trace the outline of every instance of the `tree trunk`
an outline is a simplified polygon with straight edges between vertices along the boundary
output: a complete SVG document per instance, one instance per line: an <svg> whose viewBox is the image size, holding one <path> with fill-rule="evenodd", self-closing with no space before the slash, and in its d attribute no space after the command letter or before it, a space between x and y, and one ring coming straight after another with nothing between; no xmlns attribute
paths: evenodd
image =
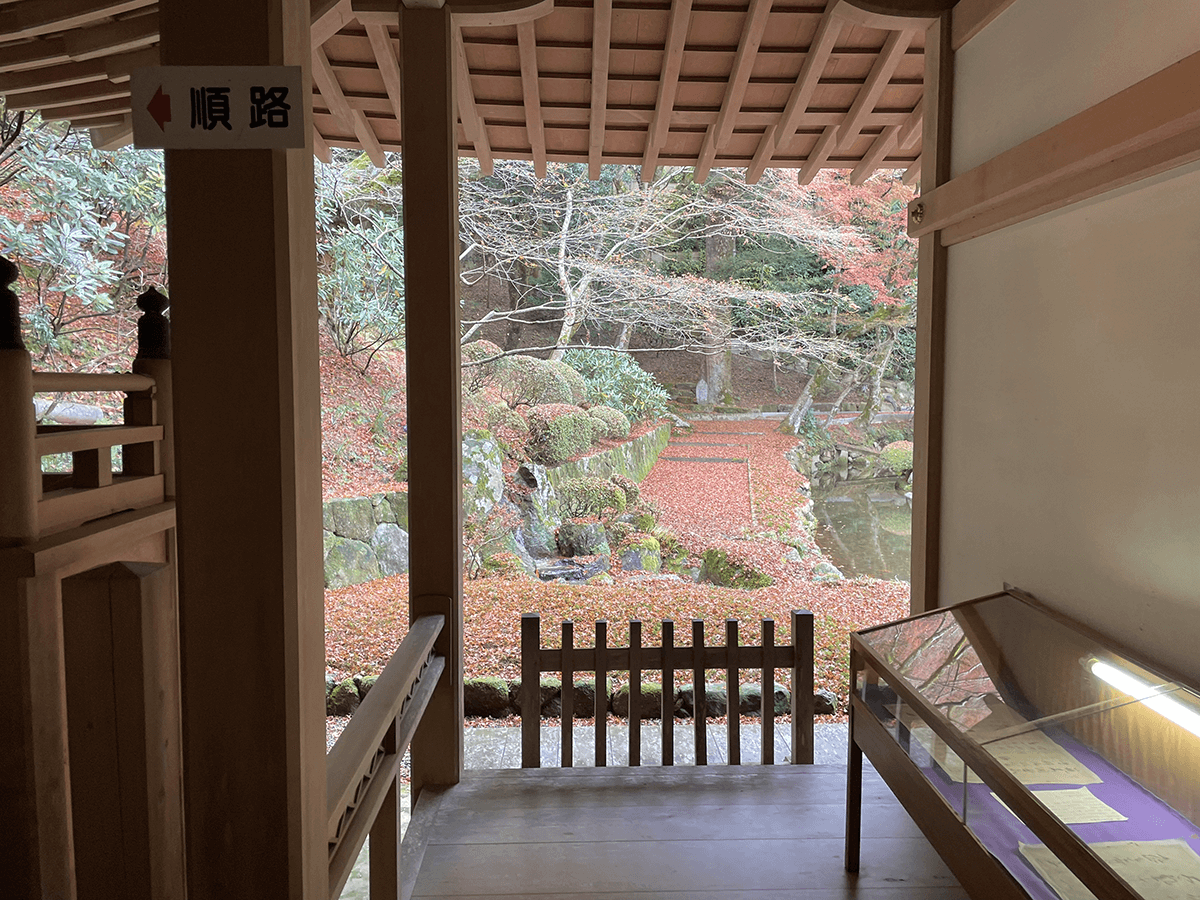
<svg viewBox="0 0 1200 900"><path fill-rule="evenodd" d="M874 368L869 384L868 396L861 415L860 419L864 427L869 426L874 413L878 406L882 377L898 339L898 331L891 330L878 363Z"/></svg>
<svg viewBox="0 0 1200 900"><path fill-rule="evenodd" d="M801 424L813 405L813 397L812 390L816 377L815 375L809 378L795 403L785 419L782 428L787 433L796 434Z"/></svg>
<svg viewBox="0 0 1200 900"><path fill-rule="evenodd" d="M520 284L509 280L507 284L509 295L509 312L515 314L521 305L522 295L521 286L526 282L527 275L524 263L518 263L518 272ZM510 319L506 332L503 350L510 351L520 347L520 337L523 325L522 321L515 319Z"/></svg>
<svg viewBox="0 0 1200 900"><path fill-rule="evenodd" d="M732 399L732 353L731 349L732 313L728 298L721 298L717 303L708 326L704 351L702 355L702 377L707 385L707 397L710 404L726 403ZM715 279L720 273L724 262L735 255L735 243L732 237L721 235L711 235L705 239L705 275Z"/></svg>

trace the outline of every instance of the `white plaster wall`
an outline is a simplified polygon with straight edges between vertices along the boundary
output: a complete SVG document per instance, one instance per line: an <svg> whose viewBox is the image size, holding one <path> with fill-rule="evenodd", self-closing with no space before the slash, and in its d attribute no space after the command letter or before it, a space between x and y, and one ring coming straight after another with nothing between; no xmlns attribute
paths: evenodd
<svg viewBox="0 0 1200 900"><path fill-rule="evenodd" d="M943 604L998 590L1006 580L1200 682L1200 292L1200 164L1193 164L1043 217L952 247L949 253L945 448L941 579ZM1019 0L959 55L954 154L991 156L1200 47L1200 3L1043 0ZM1018 44L1025 28L1033 30L1019 52L1027 67L1050 73L1061 83L1053 111L1028 77L1017 84L985 74L1012 70L1000 33ZM1051 40L1045 30L1084 7L1109 27L1080 23L1098 46ZM1165 13L1155 24L1119 29L1113 19L1133 7ZM1067 57L1087 63L1074 76ZM1185 48L1178 33L1194 25Z"/></svg>
<svg viewBox="0 0 1200 900"><path fill-rule="evenodd" d="M952 175L962 173L1200 49L1200 0L1018 0L957 53L954 91Z"/></svg>

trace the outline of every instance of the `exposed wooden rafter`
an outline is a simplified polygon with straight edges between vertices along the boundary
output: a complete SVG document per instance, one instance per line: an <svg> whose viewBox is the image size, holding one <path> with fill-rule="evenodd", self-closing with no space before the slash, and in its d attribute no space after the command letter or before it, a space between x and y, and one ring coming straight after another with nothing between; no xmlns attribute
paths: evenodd
<svg viewBox="0 0 1200 900"><path fill-rule="evenodd" d="M535 30L533 22L523 22L517 25L522 87L526 126L534 163L535 173L538 178L546 177L546 149L539 88Z"/></svg>
<svg viewBox="0 0 1200 900"><path fill-rule="evenodd" d="M717 151L725 149L732 134L734 122L740 110L754 62L771 7L772 0L751 0L721 107L715 127L707 133L700 155L702 160L707 160L707 165L696 165L695 176L696 181L703 181L707 176Z"/></svg>
<svg viewBox="0 0 1200 900"><path fill-rule="evenodd" d="M490 175L493 170L493 159L485 121L478 113L460 28L454 27L455 66L455 87L457 96L458 114L467 138L473 144L483 175Z"/></svg>
<svg viewBox="0 0 1200 900"><path fill-rule="evenodd" d="M813 149L798 173L797 178L799 185L806 185L810 183L825 163L836 146L840 126L832 125L826 127L824 131L817 141Z"/></svg>
<svg viewBox="0 0 1200 900"><path fill-rule="evenodd" d="M310 29L310 38L312 46L319 47L340 30L356 20L349 0L313 0L310 4L311 20ZM393 20L398 17L393 13Z"/></svg>
<svg viewBox="0 0 1200 900"><path fill-rule="evenodd" d="M765 133L747 175L747 180L754 184L759 179L779 146L792 138L801 119L807 109L842 27L838 14L838 9L843 0L830 0L807 52L799 74L780 119L778 127Z"/></svg>
<svg viewBox="0 0 1200 900"><path fill-rule="evenodd" d="M154 5L157 0L74 0L67 2L60 0L21 0L0 7L0 34L11 40L35 37L83 27Z"/></svg>
<svg viewBox="0 0 1200 900"><path fill-rule="evenodd" d="M348 103L331 65L323 49L318 46L312 49L313 78L322 97L332 113L341 121L343 125L354 132L364 150L375 166L382 168L387 164L384 151L365 114L361 109L352 109Z"/></svg>
<svg viewBox="0 0 1200 900"><path fill-rule="evenodd" d="M589 176L595 181L599 176L604 144L607 107L608 77L612 19L612 0L594 0L593 19L591 111L588 154Z"/></svg>
<svg viewBox="0 0 1200 900"><path fill-rule="evenodd" d="M900 150L909 150L917 145L922 136L924 98L922 97L917 103L906 121L902 126L897 136L897 145Z"/></svg>
<svg viewBox="0 0 1200 900"><path fill-rule="evenodd" d="M1012 4L1015 0L959 0L952 11L951 38L951 47L955 52L974 37Z"/></svg>
<svg viewBox="0 0 1200 900"><path fill-rule="evenodd" d="M686 39L691 19L691 0L677 0L672 4L664 50L654 114L647 135L647 140L642 163L641 180L647 183L652 180L656 169L658 152L667 139L673 110Z"/></svg>
<svg viewBox="0 0 1200 900"><path fill-rule="evenodd" d="M902 183L910 185L916 183L920 178L921 174L922 158L918 157L905 171L902 179Z"/></svg>
<svg viewBox="0 0 1200 900"><path fill-rule="evenodd" d="M867 117L874 109L876 103L899 64L913 36L913 31L894 31L889 33L869 75L860 90L840 130L840 147L844 150L849 150L861 131Z"/></svg>
<svg viewBox="0 0 1200 900"><path fill-rule="evenodd" d="M133 135L132 116L126 116L117 124L94 127L89 130L89 137L93 148L99 150L114 150L132 143Z"/></svg>
<svg viewBox="0 0 1200 900"><path fill-rule="evenodd" d="M401 72L397 55L397 47L386 27L378 24L371 24L365 26L379 73L391 104L391 110L397 121L400 121L401 99Z"/></svg>
<svg viewBox="0 0 1200 900"><path fill-rule="evenodd" d="M852 171L849 180L852 185L858 185L864 183L882 163L888 153L895 147L901 126L893 125L884 129L882 133L878 136L860 162Z"/></svg>

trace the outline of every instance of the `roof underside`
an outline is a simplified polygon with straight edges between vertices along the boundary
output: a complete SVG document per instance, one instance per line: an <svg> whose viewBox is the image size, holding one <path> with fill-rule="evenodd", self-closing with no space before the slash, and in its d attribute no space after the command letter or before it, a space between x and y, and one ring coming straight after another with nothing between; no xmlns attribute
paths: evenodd
<svg viewBox="0 0 1200 900"><path fill-rule="evenodd" d="M541 16L522 23L484 26L455 19L459 149L488 169L495 158L532 160L541 171L547 161L588 162L595 175L602 163L637 164L649 178L657 165L693 166L699 179L715 166L745 167L753 180L767 167L797 168L804 182L822 168L851 169L853 181L863 180L878 168L904 168L910 181L920 172L924 20L884 20L861 13L842 0L817 5L777 0L556 0ZM148 0L79 0L71 5L34 0L0 0L0 90L11 108L28 108L91 130L96 146L113 147L128 142L131 132L128 72L158 62L157 6ZM313 0L314 147L326 159L330 147L362 148L380 165L385 151L400 150L397 16L343 0ZM71 16L47 16L70 5Z"/></svg>

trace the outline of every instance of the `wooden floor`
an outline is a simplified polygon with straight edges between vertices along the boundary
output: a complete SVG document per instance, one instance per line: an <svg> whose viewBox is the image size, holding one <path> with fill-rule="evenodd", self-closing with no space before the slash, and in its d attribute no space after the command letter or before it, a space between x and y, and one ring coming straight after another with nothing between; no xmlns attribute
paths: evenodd
<svg viewBox="0 0 1200 900"><path fill-rule="evenodd" d="M423 797L404 840L412 898L463 898L537 897L541 900L727 898L733 900L966 900L962 889L878 776L870 769L864 775L862 865L857 877L844 873L843 860L845 766L717 767L501 770L469 771L463 783L440 794Z"/></svg>

